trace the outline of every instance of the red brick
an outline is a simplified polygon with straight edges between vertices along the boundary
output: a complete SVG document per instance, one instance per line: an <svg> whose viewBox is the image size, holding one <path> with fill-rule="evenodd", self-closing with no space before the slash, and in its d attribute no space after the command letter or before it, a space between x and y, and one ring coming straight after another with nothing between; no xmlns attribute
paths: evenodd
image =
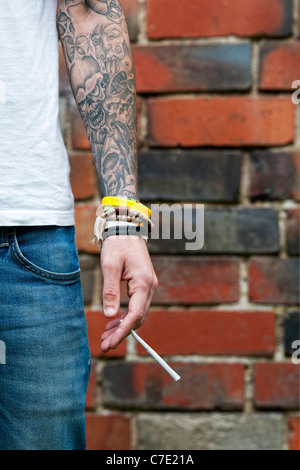
<svg viewBox="0 0 300 470"><path fill-rule="evenodd" d="M289 428L290 432L289 441L289 450L296 451L296 450L300 450L300 416L293 416L289 418Z"/></svg>
<svg viewBox="0 0 300 470"><path fill-rule="evenodd" d="M243 364L213 363L207 364L191 363L169 362L170 366L182 377L177 383L156 363L111 363L106 365L103 371L103 399L106 406L142 408L165 409L187 409L192 410L201 409L205 410L220 409L242 409L244 396L244 368Z"/></svg>
<svg viewBox="0 0 300 470"><path fill-rule="evenodd" d="M299 14L300 10L300 0L297 0L297 4L296 6L298 13L298 19L297 23L298 29L298 36L300 39L300 12Z"/></svg>
<svg viewBox="0 0 300 470"><path fill-rule="evenodd" d="M269 41L262 44L260 54L260 71L259 88L262 90L291 90L292 81L299 79L300 51L300 42L294 41L283 42L281 41Z"/></svg>
<svg viewBox="0 0 300 470"><path fill-rule="evenodd" d="M300 367L290 362L288 363L260 363L256 365L254 382L255 388L255 403L257 407L262 408L299 409L299 397L300 383L299 379Z"/></svg>
<svg viewBox="0 0 300 470"><path fill-rule="evenodd" d="M138 8L138 0L120 0L121 5L124 11L124 13L126 17L134 14L137 14Z"/></svg>
<svg viewBox="0 0 300 470"><path fill-rule="evenodd" d="M289 97L268 96L270 97L228 97L206 98L164 98L150 99L148 103L149 112L148 139L150 145L169 147L183 146L187 147L204 146L250 146L258 145L262 146L281 145L292 142L294 138L294 123L295 107Z"/></svg>
<svg viewBox="0 0 300 470"><path fill-rule="evenodd" d="M75 200L86 199L94 196L95 189L95 174L96 172L94 163L93 158L91 153L76 153L72 152L69 157L71 170L70 175L70 180L73 193Z"/></svg>
<svg viewBox="0 0 300 470"><path fill-rule="evenodd" d="M148 10L148 37L152 39L180 37L202 37L235 35L240 36L254 36L259 35L282 36L290 34L292 29L292 0L273 0L270 6L270 0L229 0L225 1L215 0L192 0L186 1L162 0L148 0L147 4Z"/></svg>
<svg viewBox="0 0 300 470"><path fill-rule="evenodd" d="M159 285L153 299L153 303L164 304L172 304L176 303L185 304L195 304L200 303L213 304L231 302L237 301L239 297L239 262L236 258L216 257L176 256L152 256L152 260L155 271L159 281Z"/></svg>
<svg viewBox="0 0 300 470"><path fill-rule="evenodd" d="M94 409L96 406L96 387L97 383L96 372L96 366L95 362L92 362L91 367L90 377L87 389L86 404L86 409Z"/></svg>
<svg viewBox="0 0 300 470"><path fill-rule="evenodd" d="M85 129L83 122L78 109L76 103L74 102L71 107L71 141L73 149L80 150L90 150L90 146Z"/></svg>
<svg viewBox="0 0 300 470"><path fill-rule="evenodd" d="M284 259L275 258L255 257L250 261L249 270L249 297L251 301L255 302L271 304L295 304L299 302L299 259L286 258Z"/></svg>
<svg viewBox="0 0 300 470"><path fill-rule="evenodd" d="M72 90L71 89L69 78L67 71L65 60L62 47L61 41L59 41L59 89L60 93L68 92Z"/></svg>
<svg viewBox="0 0 300 470"><path fill-rule="evenodd" d="M287 211L287 230L286 234L287 240L287 250L290 255L299 255L300 228L300 213L299 208L294 208L296 209L291 209Z"/></svg>
<svg viewBox="0 0 300 470"><path fill-rule="evenodd" d="M120 0L120 2L124 11L129 31L130 39L133 41L137 39L138 31L138 0Z"/></svg>
<svg viewBox="0 0 300 470"><path fill-rule="evenodd" d="M131 439L130 419L127 415L117 414L91 414L87 413L85 418L86 426L87 451L98 450L131 450L131 445L130 441Z"/></svg>
<svg viewBox="0 0 300 470"><path fill-rule="evenodd" d="M193 354L224 355L264 355L269 356L274 353L275 343L275 317L273 312L226 311L195 310L191 311L169 310L171 311L150 310L146 322L139 330L142 338L161 355L174 355L178 354L185 355ZM138 344L138 353L143 356L148 354L142 346Z"/></svg>
<svg viewBox="0 0 300 470"><path fill-rule="evenodd" d="M126 354L126 340L121 343L117 348L106 353L101 352L101 337L104 331L105 331L105 327L110 320L106 318L102 310L96 311L90 310L86 310L86 317L88 329L88 336L90 349L92 357L124 357Z"/></svg>
<svg viewBox="0 0 300 470"><path fill-rule="evenodd" d="M94 237L94 227L96 216L96 211L97 207L91 204L87 204L83 205L75 205L75 239L77 250L81 252L92 253L100 253L97 243L92 244L91 242Z"/></svg>

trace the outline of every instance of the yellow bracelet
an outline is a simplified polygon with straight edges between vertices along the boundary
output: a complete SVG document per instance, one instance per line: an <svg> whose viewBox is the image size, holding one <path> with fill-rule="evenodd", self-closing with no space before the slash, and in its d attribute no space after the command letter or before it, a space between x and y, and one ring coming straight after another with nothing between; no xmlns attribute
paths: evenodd
<svg viewBox="0 0 300 470"><path fill-rule="evenodd" d="M138 211L146 215L150 218L151 214L151 210L137 200L132 199L128 199L120 197L104 197L102 200L102 206L107 206L126 207L130 207L130 209Z"/></svg>

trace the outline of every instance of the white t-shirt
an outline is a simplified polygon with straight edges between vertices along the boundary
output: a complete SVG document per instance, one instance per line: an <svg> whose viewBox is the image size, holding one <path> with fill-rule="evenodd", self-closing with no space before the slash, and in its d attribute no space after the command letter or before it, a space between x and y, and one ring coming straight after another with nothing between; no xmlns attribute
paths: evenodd
<svg viewBox="0 0 300 470"><path fill-rule="evenodd" d="M0 183L0 226L56 225L65 226L74 224L74 201L69 178L70 167L58 120L59 102L58 53L58 41L56 21L57 0L0 0Z"/></svg>

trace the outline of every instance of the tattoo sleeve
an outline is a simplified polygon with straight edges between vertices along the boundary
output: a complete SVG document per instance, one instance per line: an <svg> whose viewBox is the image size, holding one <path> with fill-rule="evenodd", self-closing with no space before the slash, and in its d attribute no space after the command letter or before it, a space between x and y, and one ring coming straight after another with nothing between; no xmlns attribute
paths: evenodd
<svg viewBox="0 0 300 470"><path fill-rule="evenodd" d="M104 195L120 195L132 198L137 198L137 122L135 77L131 49L125 16L118 0L59 0L58 17L58 29L61 40L72 89L79 111L84 123Z"/></svg>

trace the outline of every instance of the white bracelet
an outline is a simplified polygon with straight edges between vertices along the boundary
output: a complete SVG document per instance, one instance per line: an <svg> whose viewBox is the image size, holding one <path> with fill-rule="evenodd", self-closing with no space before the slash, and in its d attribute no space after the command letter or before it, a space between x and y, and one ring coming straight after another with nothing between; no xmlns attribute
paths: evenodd
<svg viewBox="0 0 300 470"><path fill-rule="evenodd" d="M106 228L117 226L136 226L136 224L131 222L121 221L107 221L105 225L105 229Z"/></svg>

